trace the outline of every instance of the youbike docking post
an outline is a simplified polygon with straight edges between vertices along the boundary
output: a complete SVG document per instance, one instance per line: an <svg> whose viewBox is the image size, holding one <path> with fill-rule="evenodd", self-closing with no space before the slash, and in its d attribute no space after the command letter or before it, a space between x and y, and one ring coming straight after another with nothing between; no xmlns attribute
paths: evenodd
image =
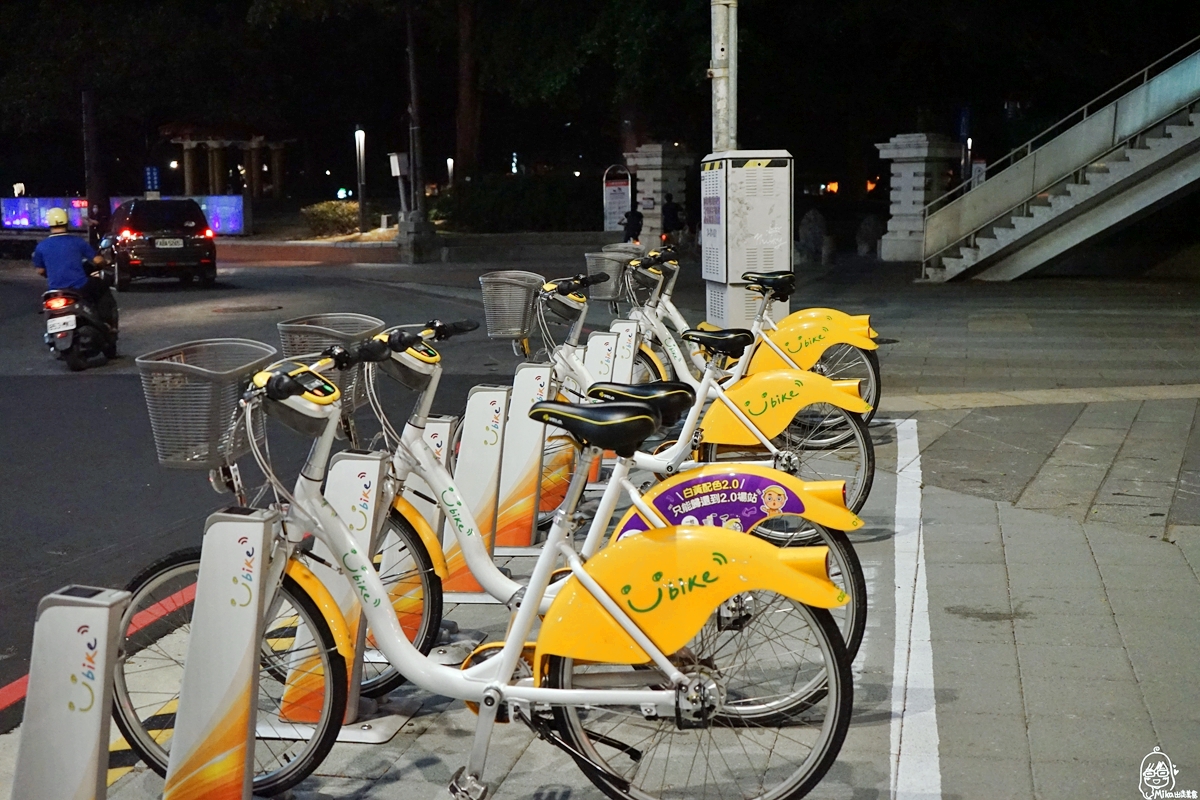
<svg viewBox="0 0 1200 800"><path fill-rule="evenodd" d="M610 330L618 335L611 380L618 383L630 383L633 378L634 357L639 347L638 325L637 321L626 319L617 319L611 323Z"/></svg>
<svg viewBox="0 0 1200 800"><path fill-rule="evenodd" d="M113 676L120 636L120 621L131 596L128 592L72 584L43 598L38 605L27 691L12 793L13 800L57 800L61 798L105 798L106 792Z"/></svg>
<svg viewBox="0 0 1200 800"><path fill-rule="evenodd" d="M503 386L475 386L469 393L465 413L459 429L454 474L459 500L467 507L476 523L477 532L490 554L494 549L501 461L506 443L507 419L512 388ZM444 551L448 576L442 583L445 602L465 602L478 598L491 599L469 569L454 529L455 520L447 519L443 533Z"/></svg>
<svg viewBox="0 0 1200 800"><path fill-rule="evenodd" d="M346 523L357 543L367 552L378 553L381 543L373 540L387 511L388 498L383 495L390 457L387 453L350 450L336 454L331 458L323 496ZM355 591L337 570L315 560L310 568L327 588L338 605L355 642L353 662L346 667L350 676L347 707L338 741L371 744L380 744L391 739L409 717L387 713L387 707L360 696L363 661L369 651L366 645L366 626ZM259 738L286 737L289 726L259 725ZM283 699L285 709L291 696L304 693L294 672L288 679ZM331 565L337 560L318 539L313 546L314 554ZM297 636L312 637L308 631L298 631Z"/></svg>
<svg viewBox="0 0 1200 800"><path fill-rule="evenodd" d="M234 507L212 514L206 522L192 621L163 796L164 800L179 800L200 797L241 798L249 800L252 787L259 670L265 601L278 582L283 559L269 559L270 550L282 530L278 512Z"/></svg>

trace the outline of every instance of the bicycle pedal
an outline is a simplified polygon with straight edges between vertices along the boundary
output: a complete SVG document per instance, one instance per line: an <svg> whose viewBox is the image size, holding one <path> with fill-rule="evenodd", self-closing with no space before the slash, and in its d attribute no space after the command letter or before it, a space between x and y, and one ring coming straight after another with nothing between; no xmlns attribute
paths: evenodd
<svg viewBox="0 0 1200 800"><path fill-rule="evenodd" d="M448 787L448 791L454 800L485 800L489 793L489 787L473 775L466 774L466 767L460 767L453 775Z"/></svg>

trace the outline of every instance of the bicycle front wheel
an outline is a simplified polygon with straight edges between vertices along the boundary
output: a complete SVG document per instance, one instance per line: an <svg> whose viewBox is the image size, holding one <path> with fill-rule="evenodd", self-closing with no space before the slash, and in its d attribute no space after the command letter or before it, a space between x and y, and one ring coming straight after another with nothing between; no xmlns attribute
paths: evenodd
<svg viewBox="0 0 1200 800"><path fill-rule="evenodd" d="M434 572L432 559L419 535L408 520L392 508L385 522L380 546L375 561L380 579L387 591L402 628L410 641L423 654L428 654L438 639L443 610L441 579ZM368 630L360 688L362 696L373 698L385 696L406 680L377 648L373 634Z"/></svg>
<svg viewBox="0 0 1200 800"><path fill-rule="evenodd" d="M336 650L332 631L315 603L297 582L285 576L267 611L260 657L253 791L256 795L271 796L285 791L306 778L320 764L336 741L347 703L347 663ZM201 548L188 548L162 558L138 574L126 588L133 596L121 624L125 632L118 655L115 678L114 719L131 748L161 777L166 773L190 632ZM300 677L320 688L306 694L300 708L294 698L284 697L289 681ZM304 724L291 724L283 719L304 720ZM306 629L309 635L298 636L296 632Z"/></svg>
<svg viewBox="0 0 1200 800"><path fill-rule="evenodd" d="M793 800L814 788L836 759L849 725L853 690L849 664L840 635L829 613L769 592L747 592L724 604L689 645L671 657L684 673L702 675L722 702L712 717L681 729L673 710L616 706L555 706L555 722L565 742L587 758L576 760L590 780L609 797L625 800L701 800L708 798L752 800ZM654 666L581 663L562 657L551 658L548 679L555 688L663 689L670 681Z"/></svg>

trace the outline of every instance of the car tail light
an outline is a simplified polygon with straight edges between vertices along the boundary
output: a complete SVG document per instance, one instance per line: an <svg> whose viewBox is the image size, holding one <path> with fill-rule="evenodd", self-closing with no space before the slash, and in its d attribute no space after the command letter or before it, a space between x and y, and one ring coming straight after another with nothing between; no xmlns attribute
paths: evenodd
<svg viewBox="0 0 1200 800"><path fill-rule="evenodd" d="M214 238L214 232L210 227L204 231L204 237L209 239Z"/></svg>
<svg viewBox="0 0 1200 800"><path fill-rule="evenodd" d="M139 265L143 262L139 259L132 259L132 257L129 261L130 265Z"/></svg>
<svg viewBox="0 0 1200 800"><path fill-rule="evenodd" d="M59 310L75 302L69 297L52 297L44 302L44 307L51 310Z"/></svg>
<svg viewBox="0 0 1200 800"><path fill-rule="evenodd" d="M118 239L123 240L129 240L133 238L138 234L129 229L125 229L120 232Z"/></svg>

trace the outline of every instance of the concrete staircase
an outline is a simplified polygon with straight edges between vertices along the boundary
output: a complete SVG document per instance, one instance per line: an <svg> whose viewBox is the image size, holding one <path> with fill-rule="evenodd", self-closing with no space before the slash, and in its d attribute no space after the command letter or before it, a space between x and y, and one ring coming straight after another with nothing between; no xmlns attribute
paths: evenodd
<svg viewBox="0 0 1200 800"><path fill-rule="evenodd" d="M1194 188L1200 181L1200 52L1195 52L1152 77L1148 67L1137 86L1106 105L1091 110L1090 104L1049 130L1036 147L1033 142L1006 157L1003 169L989 169L988 179L972 190L964 184L926 207L923 276L926 281L941 282L956 279L1011 280L1041 266L1103 232L1148 213Z"/></svg>

